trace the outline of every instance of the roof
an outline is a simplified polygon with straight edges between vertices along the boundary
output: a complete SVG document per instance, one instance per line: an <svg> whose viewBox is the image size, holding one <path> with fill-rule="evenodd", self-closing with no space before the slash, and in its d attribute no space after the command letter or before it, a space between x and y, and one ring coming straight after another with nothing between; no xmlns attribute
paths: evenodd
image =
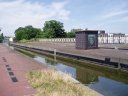
<svg viewBox="0 0 128 96"><path fill-rule="evenodd" d="M88 33L86 34L91 33L98 33L99 30L85 30L81 31L76 32L76 34L79 33Z"/></svg>

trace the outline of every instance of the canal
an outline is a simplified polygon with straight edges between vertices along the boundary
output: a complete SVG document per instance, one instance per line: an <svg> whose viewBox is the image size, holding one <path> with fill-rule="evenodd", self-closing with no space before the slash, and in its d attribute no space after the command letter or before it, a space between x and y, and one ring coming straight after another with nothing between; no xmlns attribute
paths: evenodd
<svg viewBox="0 0 128 96"><path fill-rule="evenodd" d="M59 71L61 71L65 73L69 74L74 78L83 84L100 93L104 95L105 96L128 96L128 72L118 70L114 70L110 68L106 70L107 69L101 68L97 68L86 66L86 61L84 65L79 64L78 62L74 62L66 60L61 60L56 58L43 55L42 55L32 52L17 48L14 50L16 50L25 54L31 57L36 61L43 65L44 64L51 68L53 68Z"/></svg>

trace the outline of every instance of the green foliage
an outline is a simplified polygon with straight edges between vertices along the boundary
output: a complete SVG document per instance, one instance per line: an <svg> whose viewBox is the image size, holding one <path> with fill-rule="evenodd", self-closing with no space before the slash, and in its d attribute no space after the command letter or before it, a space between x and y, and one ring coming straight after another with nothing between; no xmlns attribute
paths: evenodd
<svg viewBox="0 0 128 96"><path fill-rule="evenodd" d="M67 33L67 38L75 38L75 32L82 31L82 29L71 29L71 31Z"/></svg>
<svg viewBox="0 0 128 96"><path fill-rule="evenodd" d="M68 32L67 34L67 38L74 38L75 36L75 32Z"/></svg>
<svg viewBox="0 0 128 96"><path fill-rule="evenodd" d="M1 32L0 39L0 43L2 43L4 38L3 32L2 34Z"/></svg>
<svg viewBox="0 0 128 96"><path fill-rule="evenodd" d="M29 40L33 38L37 38L41 37L41 31L42 33L41 29L35 28L34 28L30 25L25 27L23 28L24 27L19 27L16 31L15 29L15 34L16 40L19 40L17 41L24 39Z"/></svg>
<svg viewBox="0 0 128 96"><path fill-rule="evenodd" d="M30 25L29 25L25 27L19 27L19 28L15 30L15 36L17 41L24 42L24 43L29 41L26 40L32 41L31 40L31 39L42 38L67 38L65 37L70 38L74 38L75 36L75 32L83 30L81 29L72 29L70 32L66 33L64 29L63 23L60 22L55 20L49 20L51 21L46 21L44 24L43 31L42 33L41 29L35 28Z"/></svg>
<svg viewBox="0 0 128 96"><path fill-rule="evenodd" d="M18 42L20 43L25 43L37 41L39 40L37 38L33 38L29 40L23 39Z"/></svg>
<svg viewBox="0 0 128 96"><path fill-rule="evenodd" d="M51 21L46 21L44 25L43 30L42 37L45 38L62 38L66 37L66 34L64 29L63 28L63 23L60 22L55 20L49 20Z"/></svg>
<svg viewBox="0 0 128 96"><path fill-rule="evenodd" d="M78 28L80 29L71 29L70 33L71 32L75 32L73 33L84 30L82 29Z"/></svg>
<svg viewBox="0 0 128 96"><path fill-rule="evenodd" d="M30 40L23 39L18 42L22 43L26 43Z"/></svg>

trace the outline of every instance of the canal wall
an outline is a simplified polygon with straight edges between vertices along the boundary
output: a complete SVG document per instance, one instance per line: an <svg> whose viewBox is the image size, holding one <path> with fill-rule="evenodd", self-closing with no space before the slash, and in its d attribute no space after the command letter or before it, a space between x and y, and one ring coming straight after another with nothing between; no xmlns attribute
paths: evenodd
<svg viewBox="0 0 128 96"><path fill-rule="evenodd" d="M12 46L16 47L23 48L27 49L31 51L35 51L39 53L44 52L51 54L55 56L57 55L65 57L74 59L84 61L88 61L92 63L95 63L99 65L104 66L111 67L115 69L128 70L128 66L127 62L119 62L122 60L117 58L116 59L114 58L116 60L111 60L111 58L107 57L103 58L105 59L101 58L102 59L98 58L98 59L94 57L82 56L75 54L67 53L63 52L59 52L55 50L51 49L41 48L33 46L31 46L27 45L29 46L21 44L11 43Z"/></svg>
<svg viewBox="0 0 128 96"><path fill-rule="evenodd" d="M113 70L113 68L109 68L104 66L98 66L94 64L92 64L88 62L85 63L84 61L82 62L83 61L73 59L60 56L57 55L56 58L56 62L54 56L52 54L48 54L44 52L42 52L39 54L35 54L40 51L35 50L37 51L31 49L31 50L28 49L15 47L14 50L15 50L22 53L27 55L33 58L36 58L36 56L40 56L41 53L41 56L43 56L43 58L49 58L47 59L52 61L52 64L56 65L57 63L58 62L74 68L76 68L76 76L77 76L76 78L81 81L84 81L86 82L85 85L86 83L87 85L88 79L87 82L84 80L86 80L85 78L91 78L89 77L88 76L90 75L86 75L88 74L95 74L96 76L100 75L101 76L105 76L107 78L121 82L126 83L128 84L128 73L127 71L115 70L117 69ZM95 75L91 76L92 79L93 77ZM85 76L85 73L88 73L86 74ZM92 80L89 81L92 82Z"/></svg>

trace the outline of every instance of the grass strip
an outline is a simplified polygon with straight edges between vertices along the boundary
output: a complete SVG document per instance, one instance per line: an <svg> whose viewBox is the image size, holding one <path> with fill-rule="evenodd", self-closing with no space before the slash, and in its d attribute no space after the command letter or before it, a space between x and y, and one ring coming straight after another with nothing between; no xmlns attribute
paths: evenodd
<svg viewBox="0 0 128 96"><path fill-rule="evenodd" d="M29 82L32 86L33 88L37 90L37 94L36 92L35 96L101 96L100 94L89 88L79 83L74 80L73 80L71 76L67 74L65 74L61 72L53 70L44 70L42 71L32 71L28 73L27 74L27 78Z"/></svg>

